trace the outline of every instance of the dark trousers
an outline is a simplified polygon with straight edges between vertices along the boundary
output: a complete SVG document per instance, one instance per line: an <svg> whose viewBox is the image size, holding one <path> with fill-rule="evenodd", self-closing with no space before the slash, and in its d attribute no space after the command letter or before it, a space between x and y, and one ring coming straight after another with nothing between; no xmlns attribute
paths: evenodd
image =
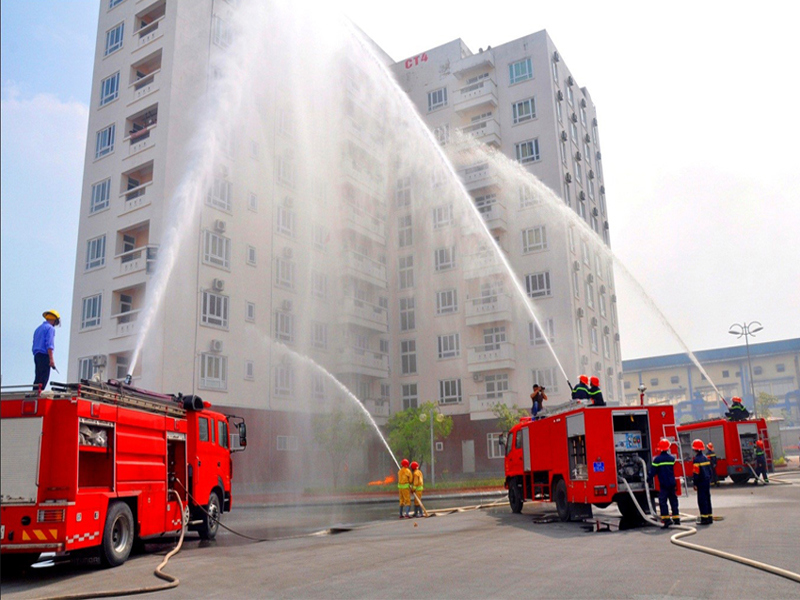
<svg viewBox="0 0 800 600"><path fill-rule="evenodd" d="M659 505L661 517L662 520L666 520L670 515L668 508L668 501L671 508L672 517L679 519L680 517L678 502L678 498L676 494L676 486L672 486L666 487L662 486L659 491Z"/></svg>
<svg viewBox="0 0 800 600"><path fill-rule="evenodd" d="M710 458L712 473L711 484L714 485L718 483L717 464L717 460L716 458L712 458L711 460Z"/></svg>
<svg viewBox="0 0 800 600"><path fill-rule="evenodd" d="M34 355L35 369L35 377L34 386L37 387L41 384L41 389L45 388L49 380L50 374L50 360L48 354L38 353Z"/></svg>
<svg viewBox="0 0 800 600"><path fill-rule="evenodd" d="M709 518L713 516L711 501L710 482L707 481L703 482L696 483L697 493L697 502L701 518Z"/></svg>
<svg viewBox="0 0 800 600"><path fill-rule="evenodd" d="M765 481L768 481L768 476L766 460L765 456L760 456L756 458L756 467L755 471L757 476L762 476Z"/></svg>

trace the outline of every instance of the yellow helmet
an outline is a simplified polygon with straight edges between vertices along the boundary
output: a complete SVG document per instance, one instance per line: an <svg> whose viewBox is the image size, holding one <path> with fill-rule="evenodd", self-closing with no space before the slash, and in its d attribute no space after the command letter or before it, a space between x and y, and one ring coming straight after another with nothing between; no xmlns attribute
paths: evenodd
<svg viewBox="0 0 800 600"><path fill-rule="evenodd" d="M54 310L47 310L42 314L45 319L46 319L49 315L55 318L55 325L60 325L60 314L58 311Z"/></svg>

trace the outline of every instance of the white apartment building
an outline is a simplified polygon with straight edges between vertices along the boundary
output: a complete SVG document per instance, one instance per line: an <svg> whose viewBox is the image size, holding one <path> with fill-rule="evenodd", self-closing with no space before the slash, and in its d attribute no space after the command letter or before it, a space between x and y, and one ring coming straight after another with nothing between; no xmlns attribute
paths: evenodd
<svg viewBox="0 0 800 600"><path fill-rule="evenodd" d="M248 414L253 432L245 469L266 480L265 463L280 466L310 430L291 415L314 412L316 404L337 395L336 386L322 373L302 369L274 340L326 367L361 400L380 425L396 411L433 400L457 421L453 434L436 456L455 473L502 469L490 405L498 401L526 406L533 381L545 384L553 404L566 400L569 392L536 328L514 304L510 290L493 287L479 261L438 246L436 229L450 218L434 204L410 208L424 199L401 168L393 169L382 133L393 126L376 115L365 73L345 61L336 102L346 116L336 125L344 159L333 173L303 164L297 111L280 66L275 66L275 92L256 109L257 127L244 122L230 130L197 222L191 224L151 334L133 373L135 386L167 392L196 392L215 405ZM230 0L101 0L82 197L70 340L69 380L86 379L102 368L104 378L122 378L128 373L144 304L169 226L168 201L181 183L193 138L196 102L214 82L219 56L231 46L237 2ZM428 124L445 143L451 130L461 129L518 161L555 191L608 243L607 217L594 106L585 88L578 87L544 31L474 55L458 39L390 67ZM459 165L466 185L518 274L523 274L549 336L568 373L599 373L609 400L620 400L621 371L612 267L564 222L541 223L536 206L522 193L518 205L498 205L499 184L482 165ZM408 220L419 210L431 215L424 225ZM319 206L338 206L333 219Z"/></svg>

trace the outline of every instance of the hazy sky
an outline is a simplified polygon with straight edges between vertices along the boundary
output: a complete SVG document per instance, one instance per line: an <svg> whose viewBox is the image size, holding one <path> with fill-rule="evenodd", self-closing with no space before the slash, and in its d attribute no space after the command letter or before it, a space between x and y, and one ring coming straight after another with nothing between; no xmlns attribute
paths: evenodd
<svg viewBox="0 0 800 600"><path fill-rule="evenodd" d="M800 163L800 125L797 118L799 37L795 30L799 11L793 3L677 2L656 6L640 2L495 2L474 4L437 1L376 2L372 0L345 0L339 6L396 61L460 37L474 52L546 28L579 85L587 87L597 107L613 249L652 297L693 351L741 343L726 332L731 323L758 320L765 326L756 342L800 337L800 190L794 170ZM55 308L68 318L70 311L86 130L98 12L98 0L2 0L2 134L1 179L2 375L4 384L32 381L31 335L45 309ZM619 273L617 279L623 358L680 352L679 345ZM69 318L56 337L56 365L66 374Z"/></svg>

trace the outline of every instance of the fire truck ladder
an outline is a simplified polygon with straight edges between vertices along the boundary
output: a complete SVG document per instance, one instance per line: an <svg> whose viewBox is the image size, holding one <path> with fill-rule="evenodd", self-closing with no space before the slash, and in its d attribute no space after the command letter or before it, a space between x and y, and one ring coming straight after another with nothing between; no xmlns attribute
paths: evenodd
<svg viewBox="0 0 800 600"><path fill-rule="evenodd" d="M70 392L74 395L91 401L122 406L184 419L187 411L171 397L148 393L125 387L121 384L113 383L104 384L82 380L81 384L65 384L53 383L52 387L55 392L60 393Z"/></svg>

